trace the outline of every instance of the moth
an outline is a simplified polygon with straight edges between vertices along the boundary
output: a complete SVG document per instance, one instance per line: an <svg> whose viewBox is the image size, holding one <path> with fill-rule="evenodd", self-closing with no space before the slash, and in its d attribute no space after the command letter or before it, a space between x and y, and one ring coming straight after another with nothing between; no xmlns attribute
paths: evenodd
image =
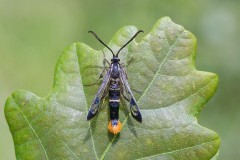
<svg viewBox="0 0 240 160"><path fill-rule="evenodd" d="M135 33L135 35L120 48L116 54L96 35L93 31L89 31L96 39L106 47L107 47L112 54L111 64L107 61L109 65L108 70L107 70L105 75L99 77L103 77L103 80L92 103L88 112L87 119L88 120L92 119L99 111L101 102L104 98L108 96L109 101L110 117L110 121L108 125L108 129L111 133L116 134L118 134L121 130L122 126L120 121L119 120L119 115L120 99L125 98L130 104L130 109L132 117L141 123L142 122L142 118L139 107L134 96L127 79L127 75L123 65L121 63L120 65L120 60L118 56L121 50L129 44L139 33L143 32L144 31L140 30L139 31Z"/></svg>

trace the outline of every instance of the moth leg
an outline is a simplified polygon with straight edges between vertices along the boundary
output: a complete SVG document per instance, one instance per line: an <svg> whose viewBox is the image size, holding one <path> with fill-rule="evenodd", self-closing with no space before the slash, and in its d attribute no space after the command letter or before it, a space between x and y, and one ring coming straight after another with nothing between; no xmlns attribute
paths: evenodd
<svg viewBox="0 0 240 160"><path fill-rule="evenodd" d="M102 70L99 76L99 77L98 81L99 80L102 78L103 78L104 72L108 71L106 70L106 66L104 65Z"/></svg>
<svg viewBox="0 0 240 160"><path fill-rule="evenodd" d="M127 61L126 65L128 65L133 61L134 57L131 57L131 59Z"/></svg>
<svg viewBox="0 0 240 160"><path fill-rule="evenodd" d="M104 64L103 68L100 74L98 79L96 80L97 81L91 84L86 84L82 86L92 86L98 84L98 81L103 78L104 73L107 71L107 67L106 66L104 62ZM105 63L106 62L109 63L105 58L104 61Z"/></svg>
<svg viewBox="0 0 240 160"><path fill-rule="evenodd" d="M103 57L104 55L104 59L103 63L104 63L104 67L105 67L105 63L104 62L107 62L110 68L111 64L110 63L106 58L105 54L102 49Z"/></svg>
<svg viewBox="0 0 240 160"><path fill-rule="evenodd" d="M133 61L134 57L130 57L132 58L125 63L123 63L119 64L123 67L126 67L127 66Z"/></svg>
<svg viewBox="0 0 240 160"><path fill-rule="evenodd" d="M101 107L101 106L103 106L104 102L105 103L106 98L108 95L108 89L106 89L106 91L105 89L103 93L100 101L101 101L101 104L100 109Z"/></svg>
<svg viewBox="0 0 240 160"><path fill-rule="evenodd" d="M103 64L103 68L98 80L102 78L103 78L104 71L105 72L108 70L106 69L108 68L112 65L110 63L106 58L105 54L102 49L103 57L104 55ZM108 67L107 68L106 66L106 61L108 63Z"/></svg>
<svg viewBox="0 0 240 160"><path fill-rule="evenodd" d="M103 95L101 99L101 103L100 108L101 110L102 106L104 106L106 98L108 95L107 91L106 93L103 93Z"/></svg>
<svg viewBox="0 0 240 160"><path fill-rule="evenodd" d="M129 114L128 108L126 102L123 100L126 99L127 101L128 99L126 99L127 98L121 95L120 98L122 106L125 108L123 111L124 115L127 117L128 114ZM125 98L123 99L123 98Z"/></svg>
<svg viewBox="0 0 240 160"><path fill-rule="evenodd" d="M101 100L105 100L105 99L108 95L108 90L105 90L101 99Z"/></svg>
<svg viewBox="0 0 240 160"><path fill-rule="evenodd" d="M140 94L142 93L142 92L132 88L130 89Z"/></svg>
<svg viewBox="0 0 240 160"><path fill-rule="evenodd" d="M102 77L103 79L103 75L100 75L97 81L91 84L83 84L83 86L92 86L98 84L98 82Z"/></svg>
<svg viewBox="0 0 240 160"><path fill-rule="evenodd" d="M129 102L131 101L123 94L122 93L122 97Z"/></svg>

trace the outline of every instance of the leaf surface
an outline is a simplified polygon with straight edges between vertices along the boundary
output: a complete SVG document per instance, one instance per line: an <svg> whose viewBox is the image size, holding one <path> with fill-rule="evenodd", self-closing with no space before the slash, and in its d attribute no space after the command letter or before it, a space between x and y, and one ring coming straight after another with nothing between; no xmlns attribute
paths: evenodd
<svg viewBox="0 0 240 160"><path fill-rule="evenodd" d="M140 92L133 92L141 110L143 122L139 123L134 120L129 113L129 102L122 102L120 112L120 120L123 125L121 133L115 136L107 131L107 126L109 121L108 100L104 100L99 115L90 121L86 121L87 111L100 85L84 86L96 82L103 67L104 53L109 62L112 57L111 53L105 48L101 51L97 51L82 43L75 43L66 48L56 65L53 88L45 98L39 97L28 91L16 91L7 99L5 107L5 115L13 137L17 159L129 159L188 160L207 160L213 158L218 151L220 143L219 136L214 132L198 124L196 117L203 107L215 92L218 81L217 75L212 73L197 71L195 67L196 47L196 37L181 26L174 23L167 16L157 21L150 33L145 36L140 43L133 42L121 51L120 55L121 63L125 63L132 59L126 67L128 78L131 88ZM108 45L115 52L122 46L139 30L133 26L126 26L118 31Z"/></svg>

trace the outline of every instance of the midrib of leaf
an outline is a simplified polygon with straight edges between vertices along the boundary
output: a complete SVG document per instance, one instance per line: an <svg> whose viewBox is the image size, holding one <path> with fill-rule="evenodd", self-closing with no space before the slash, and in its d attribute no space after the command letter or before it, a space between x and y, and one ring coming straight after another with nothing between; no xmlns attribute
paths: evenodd
<svg viewBox="0 0 240 160"><path fill-rule="evenodd" d="M143 160L148 158L152 158L158 156L169 154L177 152L186 150L194 148L201 147L201 146L210 144L215 142L219 140L220 139L217 139L212 141L206 142L198 145L190 146L192 147L187 147L183 148L168 152L158 154L146 157L144 157L136 160Z"/></svg>
<svg viewBox="0 0 240 160"><path fill-rule="evenodd" d="M175 45L181 37L183 33L186 30L183 30L177 38L169 49L166 55L166 56L160 65L158 70L157 71L155 75L144 92L143 93L137 102L139 103L142 98L144 94L146 94L147 91L153 83L161 69L164 63L168 57L168 56L172 50ZM115 134L112 140L108 145L102 155L100 159L103 160L107 152L112 144L116 138L117 137ZM130 115L130 112L127 117L124 120L122 124L122 128L123 128L126 122Z"/></svg>
<svg viewBox="0 0 240 160"><path fill-rule="evenodd" d="M40 144L42 148L47 159L49 160L49 158L45 149L42 143L41 139L40 139L35 131L35 130L32 126L30 122L28 120L24 113L20 108L21 107L17 107L26 121L30 128L33 132ZM17 104L14 98L13 99L15 104Z"/></svg>

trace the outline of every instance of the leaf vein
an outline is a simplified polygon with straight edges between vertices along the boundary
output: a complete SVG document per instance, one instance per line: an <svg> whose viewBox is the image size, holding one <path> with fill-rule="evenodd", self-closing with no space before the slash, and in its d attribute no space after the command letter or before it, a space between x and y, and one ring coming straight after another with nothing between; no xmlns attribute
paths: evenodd
<svg viewBox="0 0 240 160"><path fill-rule="evenodd" d="M175 105L179 103L181 103L186 100L190 100L189 99L197 94L207 87L212 83L213 83L216 78L212 79L205 85L195 92L183 99L176 101L175 103L169 104L160 108L154 109L150 109L153 110L159 110L163 108L169 107ZM142 111L149 111L149 109L144 109L146 110L142 109Z"/></svg>
<svg viewBox="0 0 240 160"><path fill-rule="evenodd" d="M182 151L194 148L201 147L204 145L207 145L215 142L219 140L220 139L216 139L208 142L204 142L204 143L192 146L179 149L172 151L167 152L154 155L142 158L137 159L139 160L142 160L152 158L158 156L169 154L176 152Z"/></svg>
<svg viewBox="0 0 240 160"><path fill-rule="evenodd" d="M40 144L43 150L47 160L48 158L49 160L49 158L45 149L41 140L35 130L32 126L30 122L28 120L24 113L20 108L19 106L17 107L26 121L30 128L33 132ZM14 98L13 99L15 103L16 104L17 104Z"/></svg>
<svg viewBox="0 0 240 160"><path fill-rule="evenodd" d="M182 31L178 38L177 38L169 49L167 53L165 58L164 58L157 71L155 74L155 75L145 90L139 99L138 102L141 101L142 97L146 94L150 87L151 86L158 75L158 74L160 71L163 65L168 57L168 56L172 50L175 45L181 37L184 31Z"/></svg>
<svg viewBox="0 0 240 160"><path fill-rule="evenodd" d="M76 159L79 159L77 156L68 145L67 143L66 143L62 140L61 140L64 145L66 146Z"/></svg>

